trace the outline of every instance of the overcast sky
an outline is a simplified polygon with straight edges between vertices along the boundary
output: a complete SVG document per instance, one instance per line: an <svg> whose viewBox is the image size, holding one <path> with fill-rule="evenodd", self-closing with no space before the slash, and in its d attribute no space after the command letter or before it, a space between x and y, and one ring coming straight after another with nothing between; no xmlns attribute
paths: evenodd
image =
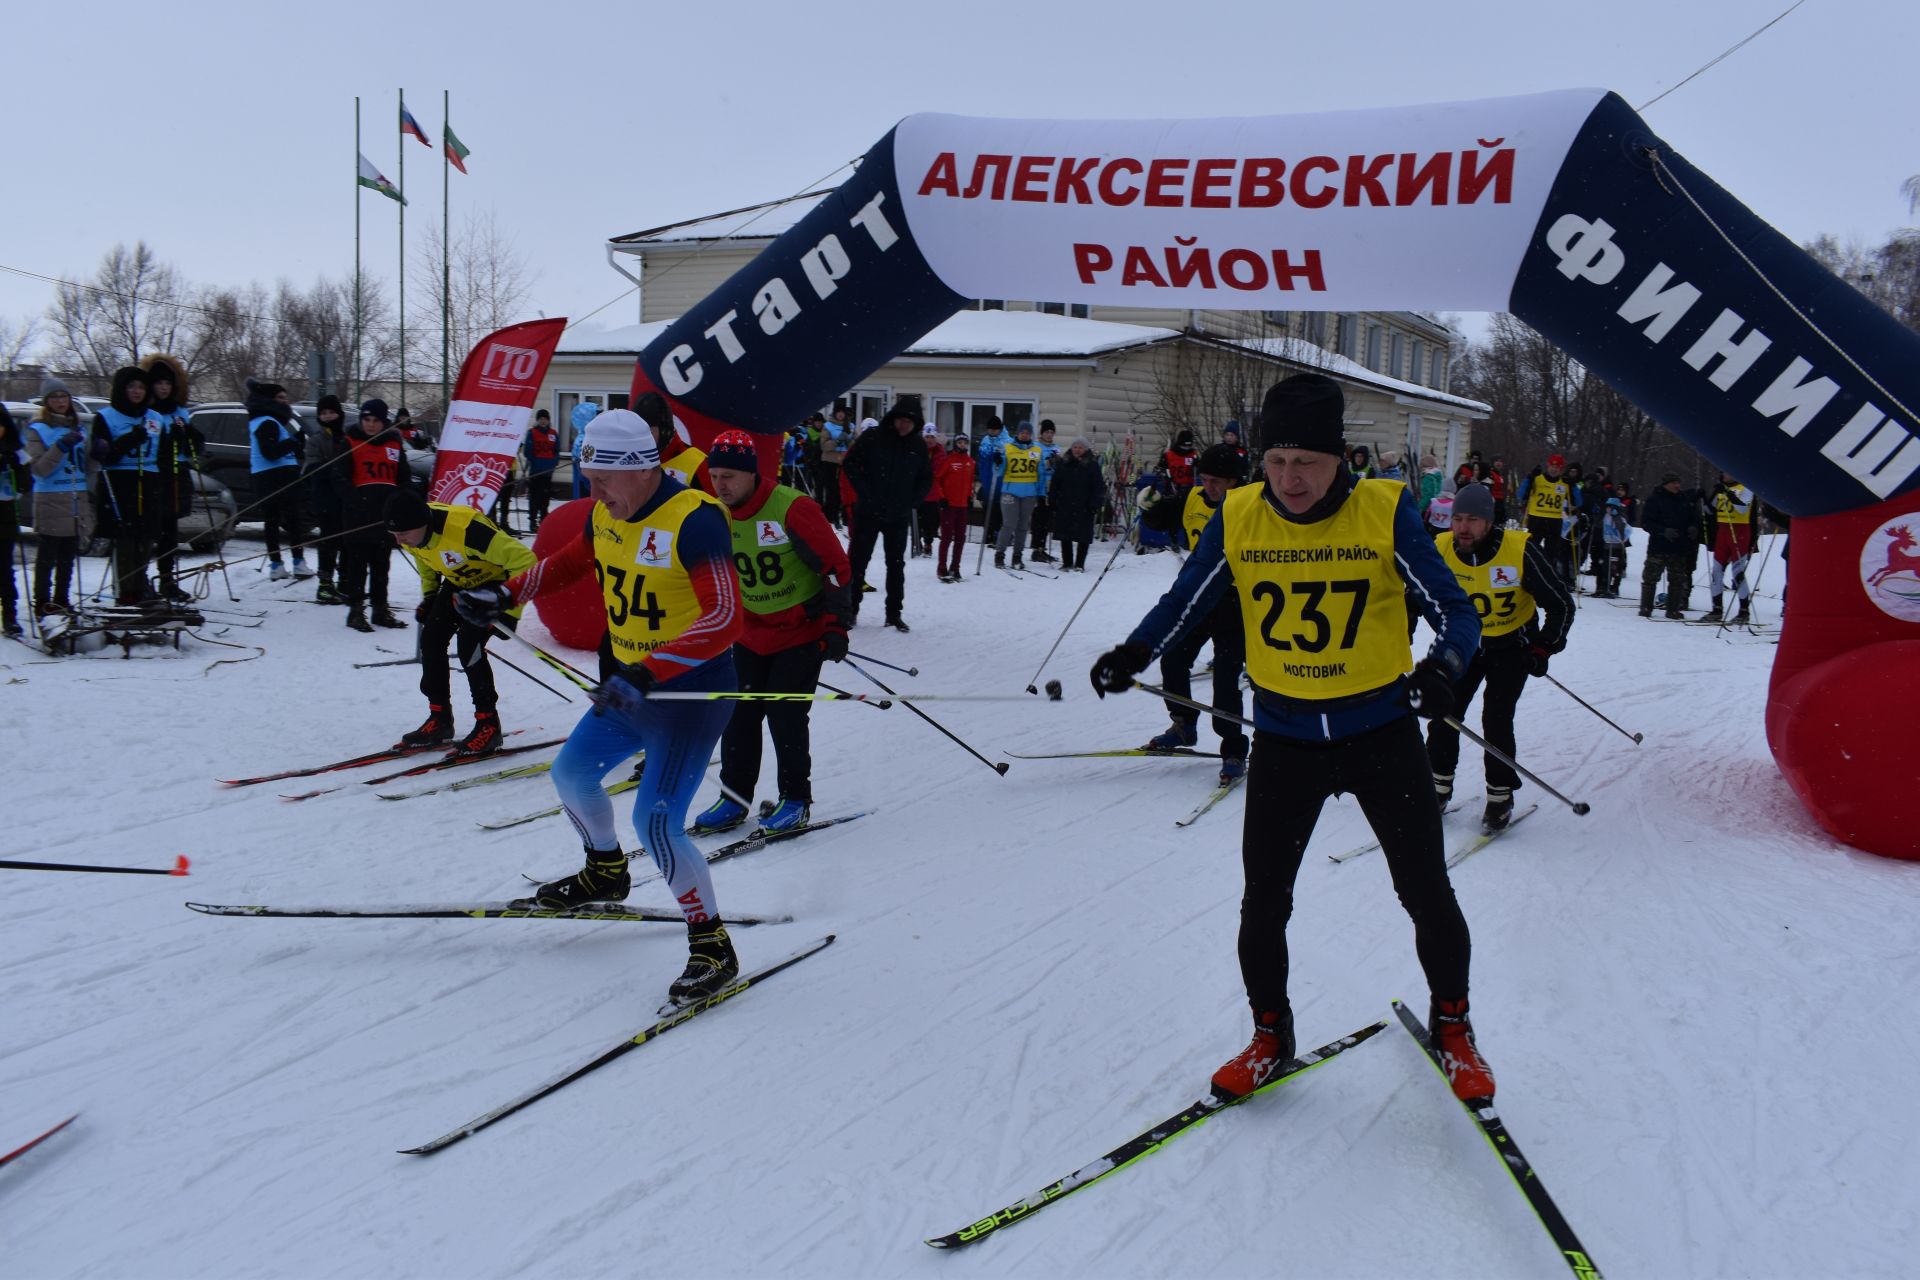
<svg viewBox="0 0 1920 1280"><path fill-rule="evenodd" d="M537 274L529 312L582 317L626 288L603 259L608 236L798 192L866 149L904 114L926 110L982 115L1139 118L1279 114L1444 101L1594 85L1641 105L1783 10L1791 0L1480 1L1359 6L1215 0L926 4L811 0L800 3L383 3L131 5L21 0L0 23L7 52L8 188L0 214L0 266L84 277L113 242L143 239L198 284L348 275L353 255L353 96L362 96L364 153L397 180L396 88L437 140L443 87L452 91L453 128L472 151L469 176L453 173L454 212L491 206ZM1912 220L1899 185L1920 166L1912 77L1920 11L1914 0L1808 0L1796 13L1646 112L1650 125L1693 162L1796 241L1825 231L1875 241ZM394 204L362 191L367 270L391 280L396 259ZM439 152L406 141L411 221L440 216ZM43 310L52 286L0 272L0 318ZM633 322L631 297L599 313L593 327Z"/></svg>

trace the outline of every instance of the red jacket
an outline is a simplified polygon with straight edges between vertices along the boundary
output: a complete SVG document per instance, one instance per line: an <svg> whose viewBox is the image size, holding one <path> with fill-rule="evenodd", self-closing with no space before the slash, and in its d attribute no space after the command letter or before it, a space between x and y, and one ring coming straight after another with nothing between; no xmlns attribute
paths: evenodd
<svg viewBox="0 0 1920 1280"><path fill-rule="evenodd" d="M957 450L948 453L936 470L934 485L935 498L950 507L965 508L969 507L976 476L976 464L969 452Z"/></svg>
<svg viewBox="0 0 1920 1280"><path fill-rule="evenodd" d="M1177 487L1189 487L1195 483L1194 470L1197 454L1192 451L1182 451L1169 448L1163 455L1167 468L1168 479Z"/></svg>
<svg viewBox="0 0 1920 1280"><path fill-rule="evenodd" d="M848 631L851 570L848 556L820 506L811 497L796 497L787 510L786 527L800 559L827 580L820 595L772 614L760 614L741 606L745 624L737 642L755 654L765 655L815 642L829 630ZM752 520L763 507L774 488L774 480L764 477L751 497L728 513L734 521Z"/></svg>
<svg viewBox="0 0 1920 1280"><path fill-rule="evenodd" d="M934 480L922 501L932 503L942 502L942 495L940 483L940 470L946 454L946 449L936 438L928 437L927 442L929 462Z"/></svg>

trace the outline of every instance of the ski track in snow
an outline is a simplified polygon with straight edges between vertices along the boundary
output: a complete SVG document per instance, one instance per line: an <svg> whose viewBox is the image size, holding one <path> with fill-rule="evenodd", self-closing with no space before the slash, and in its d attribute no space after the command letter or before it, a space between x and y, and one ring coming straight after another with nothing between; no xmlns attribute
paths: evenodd
<svg viewBox="0 0 1920 1280"><path fill-rule="evenodd" d="M646 1028L685 952L678 926L619 923L216 919L185 912L182 901L364 903L504 898L579 856L564 818L490 834L472 825L546 803L546 780L385 802L355 774L229 790L212 780L378 748L419 717L412 668L350 669L384 655L335 611L268 599L281 585L245 580L266 659L197 673L225 650L183 641L188 667L41 660L17 645L0 651L16 750L7 856L157 866L189 853L189 879L13 873L5 880L0 1150L80 1110L78 1123L0 1172L0 1248L9 1277L502 1275L682 1272L693 1241L705 1274L809 1276L1554 1275L1565 1271L1493 1152L1398 1025L1014 1229L950 1258L919 1243L1033 1192L1190 1103L1247 1033L1236 951L1241 795L1176 831L1215 775L1209 761L1020 760L1000 779L909 714L824 705L813 711L816 814L876 809L869 817L715 867L722 911L791 911L796 923L737 932L747 968L834 931L836 946L456 1147L424 1160L397 1155ZM1541 812L1452 873L1474 934L1475 1019L1515 1136L1601 1267L1614 1276L1895 1276L1909 1273L1920 1171L1912 1079L1920 869L1843 849L1816 829L1772 766L1761 727L1770 644L1664 624L1586 598L1557 677L1647 741L1637 748L1543 681L1520 704L1522 761L1594 811L1583 820L1531 787ZM1424 1014L1425 988L1380 854L1329 864L1369 834L1351 799L1332 800L1302 868L1290 941L1303 1047L1384 1018L1395 994ZM878 673L898 690L1018 692L1105 560L1054 582L999 574L937 585L928 561L909 562L908 635L861 627L853 646L923 674ZM929 712L987 755L1129 746L1164 726L1163 708L1139 693L1096 701L1083 674L1172 580L1176 557L1122 555L1044 674L1066 686L1063 704L929 704ZM500 668L506 724L558 737L583 713ZM1457 789L1480 791L1479 754L1467 745ZM339 783L338 793L291 806L277 792ZM1771 562L1760 607L1773 616L1785 567ZM1447 819L1450 848L1478 830L1471 810Z"/></svg>

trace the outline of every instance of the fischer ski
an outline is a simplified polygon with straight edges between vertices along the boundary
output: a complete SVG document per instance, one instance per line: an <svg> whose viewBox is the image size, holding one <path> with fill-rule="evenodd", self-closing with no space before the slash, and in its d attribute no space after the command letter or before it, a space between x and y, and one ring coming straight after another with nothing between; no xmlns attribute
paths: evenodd
<svg viewBox="0 0 1920 1280"><path fill-rule="evenodd" d="M1513 813L1507 826L1498 831L1489 832L1484 831L1459 850L1447 857L1446 865L1450 870L1511 830L1538 809L1537 803Z"/></svg>
<svg viewBox="0 0 1920 1280"><path fill-rule="evenodd" d="M311 767L292 769L261 776L239 779L218 779L222 785L237 787L353 769L416 755L442 747L444 743L411 747L392 747L379 751Z"/></svg>
<svg viewBox="0 0 1920 1280"><path fill-rule="evenodd" d="M466 1138L654 1039L702 1013L728 1001L780 972L825 949L834 942L836 935L829 934L777 963L738 978L715 994L675 1010L652 1025L579 1066L425 1144L402 1150L400 1154L419 1155L431 1154Z"/></svg>
<svg viewBox="0 0 1920 1280"><path fill-rule="evenodd" d="M385 792L377 793L380 799L392 801L416 798L443 792L465 790L484 785L548 773L552 767L552 761L518 766L479 776L403 792Z"/></svg>
<svg viewBox="0 0 1920 1280"><path fill-rule="evenodd" d="M1179 1134L1200 1125L1216 1113L1254 1098L1308 1071L1383 1031L1388 1024L1383 1020L1296 1057L1282 1066L1273 1080L1241 1098L1225 1101L1209 1093L1178 1113L1133 1138L1093 1162L982 1219L942 1236L929 1238L924 1242L935 1248L952 1249L975 1243L996 1231L1030 1217L1035 1212L1154 1153Z"/></svg>
<svg viewBox="0 0 1920 1280"><path fill-rule="evenodd" d="M1229 795L1235 789L1244 782L1246 774L1242 773L1227 783L1218 785L1198 806L1183 819L1176 820L1175 825L1182 828L1191 825Z"/></svg>
<svg viewBox="0 0 1920 1280"><path fill-rule="evenodd" d="M1573 1274L1581 1280L1602 1280L1602 1273L1594 1264L1544 1186L1527 1157L1520 1150L1498 1114L1490 1097L1467 1100L1457 1099L1473 1119L1528 1202ZM1451 1084L1438 1058L1426 1026L1397 998L1392 1007L1451 1092Z"/></svg>
<svg viewBox="0 0 1920 1280"><path fill-rule="evenodd" d="M705 855L709 865L759 850L770 844L792 839L810 832L852 821L867 815L874 811L864 811L809 823L803 826L780 832L768 832L758 830L746 837L718 847ZM635 886L663 878L660 872L656 871L632 881ZM531 876L524 877L532 883L541 884L561 877L550 877L546 880L538 880Z"/></svg>
<svg viewBox="0 0 1920 1280"><path fill-rule="evenodd" d="M1200 751L1188 748L1159 749L1139 748L1027 755L1011 752L1005 753L1013 758L1032 760L1057 759L1155 757L1207 759L1221 759L1220 753Z"/></svg>
<svg viewBox="0 0 1920 1280"><path fill-rule="evenodd" d="M564 805L557 805L512 818L490 822L482 822L475 824L484 830L495 831L523 825L560 814L564 809ZM610 798L634 789L639 785L638 779L628 778L616 783L608 784L605 789Z"/></svg>
<svg viewBox="0 0 1920 1280"><path fill-rule="evenodd" d="M417 919L434 918L565 920L685 924L685 916L677 909L648 909L611 902L564 909L552 909L503 901L430 904L281 906L186 903L189 909L212 916L271 918ZM722 923L744 927L792 922L792 916L725 915Z"/></svg>
<svg viewBox="0 0 1920 1280"><path fill-rule="evenodd" d="M79 1117L77 1112L39 1136L12 1151L0 1156L0 1166L4 1166L25 1154L61 1131Z"/></svg>

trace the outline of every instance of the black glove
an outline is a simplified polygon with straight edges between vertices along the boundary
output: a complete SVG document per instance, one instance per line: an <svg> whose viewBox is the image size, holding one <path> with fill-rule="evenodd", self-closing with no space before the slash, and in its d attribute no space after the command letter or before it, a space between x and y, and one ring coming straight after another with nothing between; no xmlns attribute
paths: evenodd
<svg viewBox="0 0 1920 1280"><path fill-rule="evenodd" d="M828 661L839 662L847 657L849 649L848 637L844 631L830 629L822 634L819 644L822 653Z"/></svg>
<svg viewBox="0 0 1920 1280"><path fill-rule="evenodd" d="M1526 664L1529 675L1539 679L1548 675L1549 663L1551 655L1549 650L1543 646L1535 645L1526 652Z"/></svg>
<svg viewBox="0 0 1920 1280"><path fill-rule="evenodd" d="M483 629L488 629L516 604L511 593L503 583L485 585L456 592L454 599L454 608L459 617L468 624Z"/></svg>
<svg viewBox="0 0 1920 1280"><path fill-rule="evenodd" d="M146 447L150 434L144 425L136 423L117 442L118 451L122 457L138 452Z"/></svg>
<svg viewBox="0 0 1920 1280"><path fill-rule="evenodd" d="M1453 688L1452 678L1443 665L1432 658L1425 658L1416 664L1409 678L1410 705L1417 716L1430 719L1440 719L1451 715L1455 708L1456 699Z"/></svg>
<svg viewBox="0 0 1920 1280"><path fill-rule="evenodd" d="M631 718L637 718L644 706L646 695L656 687L658 682L652 671L643 665L623 666L610 678L589 694L589 699L600 712L611 710Z"/></svg>
<svg viewBox="0 0 1920 1280"><path fill-rule="evenodd" d="M1090 679L1097 694L1102 698L1108 693L1121 693L1131 688L1136 675L1146 669L1152 660L1151 650L1146 645L1131 642L1120 645L1102 655L1091 668Z"/></svg>

